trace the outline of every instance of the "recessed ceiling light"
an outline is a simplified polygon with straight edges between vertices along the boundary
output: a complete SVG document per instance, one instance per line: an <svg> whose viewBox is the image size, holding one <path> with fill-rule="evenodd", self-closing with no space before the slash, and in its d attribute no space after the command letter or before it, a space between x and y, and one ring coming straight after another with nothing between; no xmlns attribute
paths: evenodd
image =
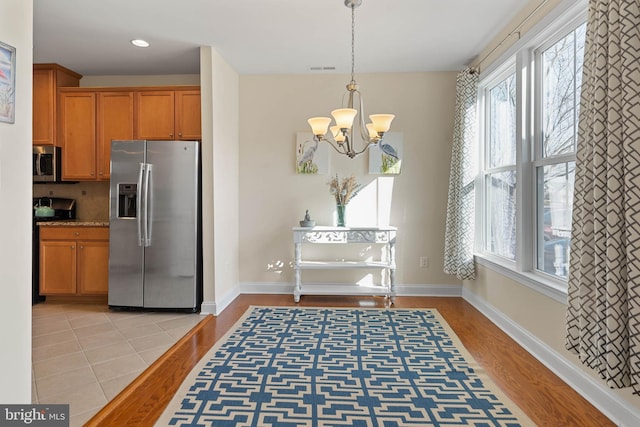
<svg viewBox="0 0 640 427"><path fill-rule="evenodd" d="M130 41L135 46L144 48L149 47L149 43L147 41L140 39L135 39Z"/></svg>

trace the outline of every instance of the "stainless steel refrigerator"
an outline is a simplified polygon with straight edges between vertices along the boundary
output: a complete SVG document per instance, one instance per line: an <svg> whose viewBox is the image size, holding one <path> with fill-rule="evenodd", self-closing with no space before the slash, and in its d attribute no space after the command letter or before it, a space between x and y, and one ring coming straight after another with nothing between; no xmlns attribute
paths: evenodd
<svg viewBox="0 0 640 427"><path fill-rule="evenodd" d="M111 148L110 205L110 244L108 305L113 308L179 309L198 312L202 301L202 283L200 199L200 166L199 143L195 141L112 141Z"/></svg>

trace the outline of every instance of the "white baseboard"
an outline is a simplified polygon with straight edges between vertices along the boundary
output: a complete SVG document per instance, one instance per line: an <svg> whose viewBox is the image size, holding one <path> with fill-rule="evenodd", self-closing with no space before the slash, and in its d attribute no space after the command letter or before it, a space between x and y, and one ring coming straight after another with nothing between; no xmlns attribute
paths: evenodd
<svg viewBox="0 0 640 427"><path fill-rule="evenodd" d="M204 315L211 314L215 316L219 315L225 308L233 302L240 293L237 287L234 288L220 299L215 301L203 301L201 308L200 314Z"/></svg>
<svg viewBox="0 0 640 427"><path fill-rule="evenodd" d="M294 284L278 282L240 282L239 287L239 294L289 294L293 295Z"/></svg>
<svg viewBox="0 0 640 427"><path fill-rule="evenodd" d="M294 285L280 282L243 282L219 300L213 301L203 301L201 308L201 314L205 315L209 314L218 315L240 294L293 294ZM397 285L397 296L423 296L446 297L460 297L462 294L462 285L433 284L425 285Z"/></svg>
<svg viewBox="0 0 640 427"><path fill-rule="evenodd" d="M462 285L443 284L441 285L435 284L424 285L396 285L396 291L398 296L420 296L443 297L462 297Z"/></svg>
<svg viewBox="0 0 640 427"><path fill-rule="evenodd" d="M504 314L493 307L476 294L466 288L462 289L462 297L471 304L537 359L619 426L624 427L640 426L640 412L635 408L625 404L615 392L602 383L590 376L562 355L532 335Z"/></svg>
<svg viewBox="0 0 640 427"><path fill-rule="evenodd" d="M434 284L422 284L420 285L396 285L396 291L398 296L419 296L460 297L462 294L462 285ZM293 295L294 286L293 284L278 282L242 282L239 286L239 294L289 294Z"/></svg>

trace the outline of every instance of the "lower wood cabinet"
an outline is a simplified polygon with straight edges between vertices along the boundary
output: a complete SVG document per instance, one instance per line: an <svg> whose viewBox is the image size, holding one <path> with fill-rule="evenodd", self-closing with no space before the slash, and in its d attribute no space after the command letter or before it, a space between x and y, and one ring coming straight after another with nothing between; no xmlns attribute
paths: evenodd
<svg viewBox="0 0 640 427"><path fill-rule="evenodd" d="M82 227L60 226L41 226L40 233L40 294L45 295L106 295L108 291L109 232L107 227Z"/></svg>

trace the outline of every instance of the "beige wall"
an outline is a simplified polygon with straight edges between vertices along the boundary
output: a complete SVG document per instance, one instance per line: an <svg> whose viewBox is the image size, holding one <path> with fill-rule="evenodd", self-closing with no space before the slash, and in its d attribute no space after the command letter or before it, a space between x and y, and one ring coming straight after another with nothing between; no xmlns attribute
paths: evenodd
<svg viewBox="0 0 640 427"><path fill-rule="evenodd" d="M0 197L2 209L0 209L0 314L0 333L2 350L0 350L0 401L4 404L22 404L31 402L31 223L32 219L31 192L32 123L31 119L32 105L32 49L33 43L32 30L33 0L2 0L0 4L0 41L16 48L15 124L0 122Z"/></svg>
<svg viewBox="0 0 640 427"><path fill-rule="evenodd" d="M583 366L574 355L564 349L565 320L566 304L561 303L484 266L478 266L478 275L476 281L464 281L464 291L472 293L486 304L506 316L511 321L526 330L532 340L538 340L541 344L550 348L559 356L567 361L575 370L583 372L595 383L601 385L604 390L608 388L593 371ZM522 26L522 33L539 23L549 19L550 15L555 14L571 5L572 1L550 0ZM507 34L518 26L526 16L540 4L541 0L532 0L523 11L511 22L503 30L478 58L484 58ZM615 399L625 403L622 404L636 411L640 410L640 399L632 395L630 389L611 391ZM508 39L482 64L481 71L518 39L517 35Z"/></svg>
<svg viewBox="0 0 640 427"><path fill-rule="evenodd" d="M340 104L349 76L328 74L309 76L238 76L213 49L206 47L201 49L201 81L181 76L85 76L80 83L84 86L121 86L200 83L203 93L203 204L204 301L223 307L236 292L238 283L291 285L293 281L291 227L296 226L307 208L318 224L333 224L334 203L326 184L331 175L305 176L294 174L296 131L308 132L306 118L327 113ZM397 115L391 130L404 134L403 170L399 176L383 177L368 174L368 157L366 153L353 160L330 152L330 173L345 176L353 173L365 187L361 193L348 207L348 225L392 225L399 226L396 282L400 285L455 285L461 282L442 272L444 230L455 97L455 72L441 73L379 74L357 76L365 99L366 112L392 112ZM55 196L78 198L81 219L100 219L85 205L102 206L91 201L97 196L108 195L108 187L96 182L71 185L34 187L45 196L52 190ZM342 282L366 280L379 281L378 271L342 272L339 277L329 274L317 275L317 280ZM419 268L420 256L429 256L429 268ZM361 251L367 256L378 256L377 248ZM346 252L340 256L349 257L353 253Z"/></svg>
<svg viewBox="0 0 640 427"><path fill-rule="evenodd" d="M535 25L560 6L564 7L570 2L566 0L530 0L525 6L522 11L517 14L514 19L505 26L472 62L470 66L479 67L482 72L491 62L495 60L512 45L519 40L520 36L531 29Z"/></svg>
<svg viewBox="0 0 640 427"><path fill-rule="evenodd" d="M290 264L293 256L292 227L297 226L308 208L318 225L333 225L335 203L326 186L331 175L306 176L294 173L296 132L309 132L307 117L328 115L331 110L339 107L349 79L346 75L320 74L316 75L244 75L240 77L240 211L239 222L240 244L240 283L293 283L293 271ZM352 174L366 187L347 207L347 225L375 225L378 217L385 217L390 207L390 224L399 227L397 250L397 283L409 285L440 284L460 284L456 279L442 273L445 220L455 97L455 72L437 73L375 74L356 76L365 100L366 114L388 112L397 114L391 130L404 133L404 155L401 175L383 178L368 174L368 157L366 153L353 160L331 151L329 172L343 177ZM361 280L366 272L341 271L339 281ZM430 268L419 269L419 256L429 256ZM327 248L319 256L334 257L335 247Z"/></svg>
<svg viewBox="0 0 640 427"><path fill-rule="evenodd" d="M475 281L466 282L465 287L479 297L490 304L514 322L525 327L531 334L541 339L548 345L556 350L562 350L564 339L564 311L566 306L530 288L517 283L512 280L481 265L477 265L477 277Z"/></svg>

